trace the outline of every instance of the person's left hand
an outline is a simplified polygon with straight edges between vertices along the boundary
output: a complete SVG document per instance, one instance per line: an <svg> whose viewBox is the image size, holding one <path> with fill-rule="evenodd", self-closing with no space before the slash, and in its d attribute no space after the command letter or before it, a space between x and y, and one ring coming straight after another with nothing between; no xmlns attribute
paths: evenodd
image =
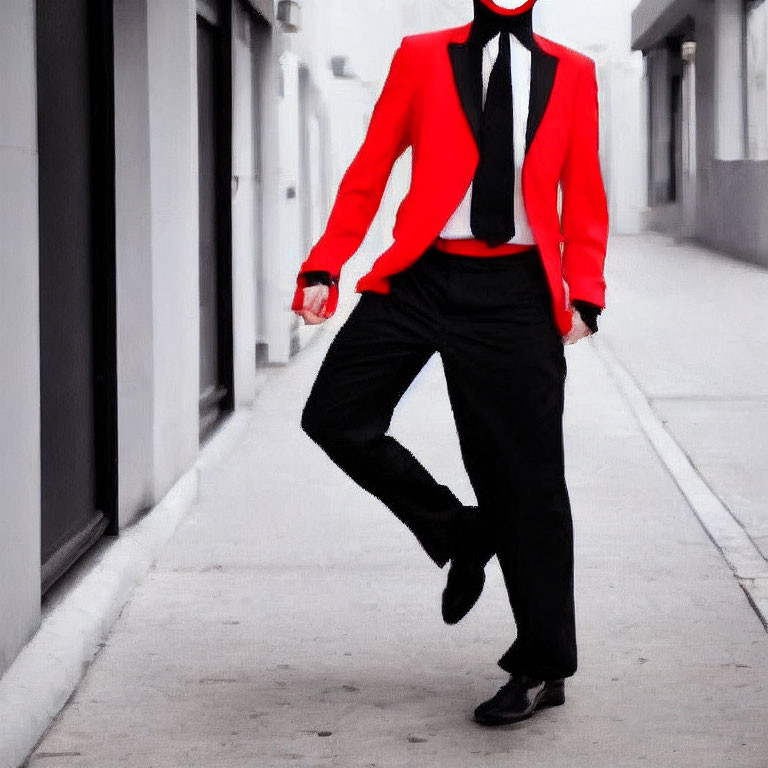
<svg viewBox="0 0 768 768"><path fill-rule="evenodd" d="M568 333L562 337L564 344L573 344L582 338L583 338L592 334L592 332L586 324L577 309L573 306L571 306L573 318L572 327Z"/></svg>

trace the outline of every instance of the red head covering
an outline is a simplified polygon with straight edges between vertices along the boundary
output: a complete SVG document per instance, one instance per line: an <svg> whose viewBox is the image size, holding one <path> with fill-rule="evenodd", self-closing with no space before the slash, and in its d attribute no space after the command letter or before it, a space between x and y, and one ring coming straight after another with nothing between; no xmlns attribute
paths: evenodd
<svg viewBox="0 0 768 768"><path fill-rule="evenodd" d="M515 15L520 14L531 9L537 0L527 0L520 6L514 9L503 8L491 0L481 0L482 3L495 13L502 15Z"/></svg>

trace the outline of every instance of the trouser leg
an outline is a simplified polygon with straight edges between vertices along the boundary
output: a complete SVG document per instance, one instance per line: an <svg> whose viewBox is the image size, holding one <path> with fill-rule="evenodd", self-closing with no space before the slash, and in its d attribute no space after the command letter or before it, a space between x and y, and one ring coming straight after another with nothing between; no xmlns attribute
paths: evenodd
<svg viewBox="0 0 768 768"><path fill-rule="evenodd" d="M564 473L562 422L566 365L563 345L550 313L550 300L539 263L523 258L516 264L513 260L471 265L468 272L455 271L450 284L454 311L449 314L445 339L440 349L464 462L478 500L479 509L493 529L496 550L517 627L517 639L498 663L507 671L551 679L573 675L577 666L573 590L573 535L571 511Z"/></svg>
<svg viewBox="0 0 768 768"><path fill-rule="evenodd" d="M453 524L460 502L447 486L438 483L409 450L387 433L395 407L417 374L435 351L428 302L405 301L404 291L394 290L390 294L364 293L331 344L304 407L301 424L305 431L350 478L379 499L412 531L433 561L441 567L451 558Z"/></svg>

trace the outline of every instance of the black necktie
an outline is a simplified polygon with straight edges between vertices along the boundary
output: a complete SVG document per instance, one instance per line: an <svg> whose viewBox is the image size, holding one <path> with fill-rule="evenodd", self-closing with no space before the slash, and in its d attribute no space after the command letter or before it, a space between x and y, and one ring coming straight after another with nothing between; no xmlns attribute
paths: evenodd
<svg viewBox="0 0 768 768"><path fill-rule="evenodd" d="M513 105L510 66L511 57L509 33L502 31L499 37L499 53L490 75L481 124L481 146L480 157L473 182L470 225L473 235L492 248L507 242L515 235L514 212L514 194L515 170L513 132Z"/></svg>

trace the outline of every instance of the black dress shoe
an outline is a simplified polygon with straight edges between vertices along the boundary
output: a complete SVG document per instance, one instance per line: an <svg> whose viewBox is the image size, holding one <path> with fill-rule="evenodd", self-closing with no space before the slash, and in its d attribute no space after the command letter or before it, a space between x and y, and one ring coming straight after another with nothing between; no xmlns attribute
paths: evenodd
<svg viewBox="0 0 768 768"><path fill-rule="evenodd" d="M484 567L494 553L492 538L487 526L480 517L476 507L462 507L456 520L454 532L454 553L442 597L442 615L445 622L450 625L456 624L468 613L478 600L484 587L485 577Z"/></svg>
<svg viewBox="0 0 768 768"><path fill-rule="evenodd" d="M496 726L510 724L530 718L537 710L546 707L565 704L564 679L548 681L536 680L524 675L512 677L492 698L481 704L475 709L474 718L477 723L487 726Z"/></svg>
<svg viewBox="0 0 768 768"><path fill-rule="evenodd" d="M444 622L450 625L458 623L471 609L476 603L482 592L485 580L484 568L468 560L459 558L452 560L447 579L446 585L442 595L442 614Z"/></svg>

